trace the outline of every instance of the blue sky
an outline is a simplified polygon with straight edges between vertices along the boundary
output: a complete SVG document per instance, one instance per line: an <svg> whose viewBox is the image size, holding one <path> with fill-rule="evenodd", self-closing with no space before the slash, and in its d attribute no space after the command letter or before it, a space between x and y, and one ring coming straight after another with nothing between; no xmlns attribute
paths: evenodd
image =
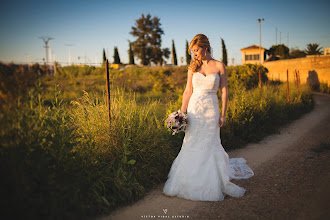
<svg viewBox="0 0 330 220"><path fill-rule="evenodd" d="M212 49L212 56L218 60L222 60L221 38L225 40L228 56L228 64L231 65L234 57L234 64L238 66L242 62L240 49L255 44L259 44L259 25L256 19L265 18L261 25L261 34L262 46L268 48L275 44L277 27L277 43L280 42L280 31L281 33L281 43L287 44L287 36L289 32L289 48L296 47L300 49L305 49L308 43L318 43L322 47L330 47L330 2L325 0L303 1L288 0L266 1L250 1L194 0L151 0L131 1L127 0L115 1L91 0L69 1L37 1L31 0L25 1L5 0L1 2L0 13L0 23L1 27L0 44L0 62L28 63L28 55L32 62L41 62L45 55L44 42L38 37L47 36L54 38L50 43L53 55L58 62L66 65L69 59L69 48L71 48L71 61L84 63L86 54L87 63L100 63L102 59L102 51L104 47L111 62L113 61L114 46L118 47L120 58L123 63L128 63L128 41L135 41L134 37L129 34L137 19L149 13L160 18L161 27L165 33L162 37L162 48L167 47L171 50L172 40L174 40L180 65L180 57L185 57L185 41L190 42L196 34L202 33L208 36ZM72 43L71 47L65 46ZM136 64L140 61L135 59Z"/></svg>

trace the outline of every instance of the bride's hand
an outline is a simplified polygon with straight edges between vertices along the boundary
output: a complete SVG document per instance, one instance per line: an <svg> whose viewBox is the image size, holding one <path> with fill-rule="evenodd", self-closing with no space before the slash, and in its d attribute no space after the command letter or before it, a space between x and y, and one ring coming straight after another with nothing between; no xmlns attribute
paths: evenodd
<svg viewBox="0 0 330 220"><path fill-rule="evenodd" d="M226 117L224 116L220 116L219 121L219 126L221 127L225 125L226 123Z"/></svg>

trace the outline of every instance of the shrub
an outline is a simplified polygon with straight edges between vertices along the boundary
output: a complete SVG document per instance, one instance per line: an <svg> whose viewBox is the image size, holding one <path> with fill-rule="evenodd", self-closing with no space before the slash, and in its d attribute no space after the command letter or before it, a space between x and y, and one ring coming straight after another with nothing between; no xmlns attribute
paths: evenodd
<svg viewBox="0 0 330 220"><path fill-rule="evenodd" d="M232 67L228 67L227 69L228 81L228 87L231 88L235 88L239 85L241 85L248 90L257 87L259 83L259 69L261 72L261 79L262 83L266 83L268 80L268 78L266 74L269 70L261 65L249 64L244 64L244 65Z"/></svg>

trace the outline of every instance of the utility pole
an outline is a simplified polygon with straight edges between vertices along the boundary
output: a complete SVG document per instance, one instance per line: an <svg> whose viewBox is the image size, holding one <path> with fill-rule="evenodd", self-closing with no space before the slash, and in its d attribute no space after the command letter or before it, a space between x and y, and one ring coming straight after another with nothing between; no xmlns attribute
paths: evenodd
<svg viewBox="0 0 330 220"><path fill-rule="evenodd" d="M287 46L289 49L289 31L287 34Z"/></svg>
<svg viewBox="0 0 330 220"><path fill-rule="evenodd" d="M32 67L31 62L31 58L30 54L26 53L25 55L27 56L28 60L28 69L30 72L31 69L31 65Z"/></svg>
<svg viewBox="0 0 330 220"><path fill-rule="evenodd" d="M280 33L280 37L279 44L281 44L281 31Z"/></svg>
<svg viewBox="0 0 330 220"><path fill-rule="evenodd" d="M49 54L50 60L49 58L50 68L50 75L52 75L54 71L53 69L52 62L53 64L52 57L52 51L50 41L49 43Z"/></svg>
<svg viewBox="0 0 330 220"><path fill-rule="evenodd" d="M51 44L50 43L52 42L49 42L49 62L52 63L52 55Z"/></svg>
<svg viewBox="0 0 330 220"><path fill-rule="evenodd" d="M275 41L275 45L277 45L277 26L276 28L276 34Z"/></svg>
<svg viewBox="0 0 330 220"><path fill-rule="evenodd" d="M44 41L45 45L44 47L46 48L46 72L48 72L48 47L49 49L48 44L48 42L53 39L55 38L47 37L39 37L39 39L42 39Z"/></svg>
<svg viewBox="0 0 330 220"><path fill-rule="evenodd" d="M69 58L68 56L69 61L69 65L71 65L71 48L72 44L64 44L69 47Z"/></svg>
<svg viewBox="0 0 330 220"><path fill-rule="evenodd" d="M257 22L259 22L259 41L260 39L259 48L259 62L261 65L261 21L264 21L264 17L263 19L257 19Z"/></svg>

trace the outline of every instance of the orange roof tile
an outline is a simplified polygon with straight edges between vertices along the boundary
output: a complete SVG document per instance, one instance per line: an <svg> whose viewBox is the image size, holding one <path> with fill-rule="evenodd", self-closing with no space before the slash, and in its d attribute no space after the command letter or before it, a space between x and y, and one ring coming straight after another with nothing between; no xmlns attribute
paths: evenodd
<svg viewBox="0 0 330 220"><path fill-rule="evenodd" d="M249 46L245 48L240 49L240 51L244 50L253 49L259 49L259 45L254 44L254 45ZM266 50L267 49L261 46L261 50L262 49Z"/></svg>

